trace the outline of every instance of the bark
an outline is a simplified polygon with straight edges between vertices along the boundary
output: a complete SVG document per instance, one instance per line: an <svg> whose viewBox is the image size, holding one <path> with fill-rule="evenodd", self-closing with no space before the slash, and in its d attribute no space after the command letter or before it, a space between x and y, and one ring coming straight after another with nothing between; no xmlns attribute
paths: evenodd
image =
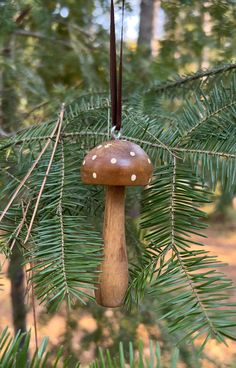
<svg viewBox="0 0 236 368"><path fill-rule="evenodd" d="M153 38L154 28L154 22L155 4L156 0L141 0L140 11L140 22L139 29L138 44L138 48L145 50L146 54L150 55L151 53L151 43Z"/></svg>
<svg viewBox="0 0 236 368"><path fill-rule="evenodd" d="M8 271L8 275L10 279L11 283L11 296L12 304L13 322L15 334L20 330L22 333L26 332L26 309L24 299L25 294L24 277L24 273L22 265L23 261L23 258L18 247L16 246L12 249L12 253Z"/></svg>
<svg viewBox="0 0 236 368"><path fill-rule="evenodd" d="M1 99L0 104L0 135L7 135L16 129L16 121L18 98L14 88L13 77L8 67L14 57L15 37L11 36L5 43L2 51L2 55L4 62L4 66L1 71L0 76ZM8 272L8 277L10 278L11 288L11 298L14 330L16 334L20 330L22 333L26 331L26 309L24 301L25 292L23 262L22 256L16 245L15 245L12 251Z"/></svg>

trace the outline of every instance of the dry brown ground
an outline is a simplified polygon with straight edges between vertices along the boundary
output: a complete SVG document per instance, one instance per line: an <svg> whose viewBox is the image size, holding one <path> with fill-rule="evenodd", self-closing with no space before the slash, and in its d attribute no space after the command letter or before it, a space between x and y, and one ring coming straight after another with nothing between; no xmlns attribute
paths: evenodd
<svg viewBox="0 0 236 368"><path fill-rule="evenodd" d="M225 224L211 225L207 232L208 238L204 240L208 250L219 257L223 262L229 263L229 266L224 267L224 272L233 279L236 286L236 225L226 228ZM206 358L203 362L203 368L217 368L236 367L236 342L228 341L228 347L220 345L213 341L208 344L206 351L208 356L218 363L211 363ZM39 339L46 335L50 337L50 343L54 346L61 342L62 337L65 331L65 315L63 310L51 318L49 318L38 325ZM95 332L98 327L98 323L90 314L85 311L78 317L78 328L72 337L73 345L75 349L79 348L80 342L84 335ZM10 287L8 279L4 277L3 282L3 289L0 294L0 329L8 325L12 328L10 297ZM81 357L84 367L93 358L96 347L95 343L91 343L88 351L83 351ZM141 324L137 330L137 337L143 340L147 348L149 338L147 328ZM29 310L28 319L28 324L29 328L33 328L33 320L31 310ZM42 308L37 306L37 314L41 313ZM104 326L104 334L109 334ZM112 311L106 310L108 314L112 314ZM108 340L111 338L107 336Z"/></svg>

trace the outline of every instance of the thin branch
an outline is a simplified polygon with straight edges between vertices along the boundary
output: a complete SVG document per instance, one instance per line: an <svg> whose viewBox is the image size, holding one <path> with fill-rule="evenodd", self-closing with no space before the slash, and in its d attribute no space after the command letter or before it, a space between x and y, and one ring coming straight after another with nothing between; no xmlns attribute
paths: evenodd
<svg viewBox="0 0 236 368"><path fill-rule="evenodd" d="M59 201L58 207L58 211L60 222L61 237L62 253L62 269L65 287L66 294L69 296L69 290L67 280L65 262L65 248L64 229L63 216L62 201L64 188L65 174L65 167L64 150L64 146L62 141L61 146L62 150L61 159L62 170L61 171L62 175L61 176L61 185Z"/></svg>
<svg viewBox="0 0 236 368"><path fill-rule="evenodd" d="M57 43L62 45L66 47L71 49L72 47L70 43L70 42L65 41L56 39L57 38L49 37L48 36L38 32L29 31L20 29L17 30L13 33L18 36L30 37L38 39L42 39L52 43Z"/></svg>
<svg viewBox="0 0 236 368"><path fill-rule="evenodd" d="M160 148L173 152L193 153L200 154L207 154L212 156L216 156L226 158L236 158L236 153L230 153L213 151L207 150L195 149L183 148L175 146L169 146L161 142L161 144L151 143L153 142L143 140L141 139L128 136L124 135L126 136L122 136L123 138L140 144L141 145L145 145L157 148ZM91 132L85 131L87 132L80 131L82 132L64 133L63 132L62 137L68 137L72 138L78 136L97 136L106 137L106 133L100 132ZM45 139L45 137L42 138ZM177 155L176 158L178 158Z"/></svg>
<svg viewBox="0 0 236 368"><path fill-rule="evenodd" d="M8 142L1 146L1 143L0 146L0 151L4 150L13 145L17 145L22 143L34 141L41 141L50 138L49 134L44 136L32 137L26 138L22 138L17 140L13 140L9 142ZM79 115L89 111L96 111L101 109L101 110L109 107L108 103L107 102L102 106L97 106L89 107L85 110L86 109L82 109L73 116L75 118L79 117ZM31 129L33 128L37 128L38 125L33 125L29 128ZM47 123L48 125L54 123L54 121L51 121ZM69 122L68 121L63 130L68 126ZM72 133L68 133L72 135L74 134ZM65 133L62 133L62 137L63 135ZM102 133L98 133L99 135Z"/></svg>
<svg viewBox="0 0 236 368"><path fill-rule="evenodd" d="M19 224L12 234L9 240L9 243L13 237L15 237L14 238L11 244L10 249L10 253L11 253L13 249L17 239L25 223L26 218L29 207L31 203L31 201L29 201L27 205L25 210L23 211L23 215L21 220ZM1 266L1 270L2 269L7 259L8 258L5 258ZM23 207L23 204L22 205Z"/></svg>
<svg viewBox="0 0 236 368"><path fill-rule="evenodd" d="M171 248L177 257L178 260L180 264L181 268L184 273L190 288L195 296L197 300L197 302L205 317L209 325L211 330L216 337L218 334L214 327L213 323L211 321L203 304L202 303L197 291L196 290L193 283L183 262L180 254L175 243L176 232L175 231L175 219L176 197L176 172L177 164L175 156L173 159L173 173L172 178L171 199L170 207L171 209Z"/></svg>
<svg viewBox="0 0 236 368"><path fill-rule="evenodd" d="M19 179L11 173L6 169L4 169L0 168L0 171L4 172L6 174L13 179L18 182L21 183L20 179ZM24 186L27 190L31 191L31 188L25 184L24 185Z"/></svg>
<svg viewBox="0 0 236 368"><path fill-rule="evenodd" d="M50 101L45 101L43 102L42 102L35 106L33 108L23 115L24 119L28 118L31 114L37 110L41 109L43 107L49 104Z"/></svg>
<svg viewBox="0 0 236 368"><path fill-rule="evenodd" d="M52 152L48 166L43 180L41 186L36 202L31 220L29 226L26 237L24 241L24 244L28 241L32 228L34 221L38 208L41 197L51 168L55 154L59 140L61 131L62 124L64 116L65 108L65 104L63 103L58 121L57 128L57 132L55 144L54 144Z"/></svg>
<svg viewBox="0 0 236 368"><path fill-rule="evenodd" d="M161 93L167 91L165 90L173 89L177 87L181 87L185 84L196 80L209 77L232 70L236 69L236 63L231 63L233 64L228 64L211 69L212 70L199 71L192 75L185 77L179 79L175 81L171 81L167 83L159 85L160 86L153 87L147 90L146 93L148 93L152 91Z"/></svg>
<svg viewBox="0 0 236 368"><path fill-rule="evenodd" d="M226 158L236 158L236 153L229 153L206 150L196 149L183 148L175 146L175 147L164 145L166 146L164 147L162 145L153 143L140 139L127 136L124 136L125 139L136 142L141 144L146 145L153 147L166 149L167 146L169 150L173 152L193 153L200 154L208 154L212 156L216 156ZM77 134L82 134L83 132L79 133Z"/></svg>
<svg viewBox="0 0 236 368"><path fill-rule="evenodd" d="M236 159L236 153L229 153L206 150L196 149L182 148L178 147L174 147L170 149L173 149L174 151L186 153L200 154L204 154L219 157L224 158L228 158L226 159L232 158Z"/></svg>
<svg viewBox="0 0 236 368"><path fill-rule="evenodd" d="M10 135L11 134L7 132L2 128L0 126L0 136L5 137L9 137Z"/></svg>
<svg viewBox="0 0 236 368"><path fill-rule="evenodd" d="M180 264L182 270L193 293L197 300L197 302L204 315L206 320L208 323L210 327L211 331L215 337L219 336L219 335L212 322L209 317L206 309L203 304L197 291L195 288L194 284L191 279L191 277L188 272L188 271L183 262L180 254L178 250L174 244L173 248L173 252L174 251Z"/></svg>
<svg viewBox="0 0 236 368"><path fill-rule="evenodd" d="M31 286L31 293L32 301L33 319L34 326L35 344L37 351L38 349L38 332L37 325L36 308L35 298L34 285L32 281ZM32 270L32 278L34 273L33 268L33 263L30 263L30 266Z"/></svg>
<svg viewBox="0 0 236 368"><path fill-rule="evenodd" d="M47 149L51 141L55 134L58 129L60 122L60 117L59 117L51 134L48 138L48 139L45 145L37 157L35 161L19 185L16 189L14 193L6 206L3 211L0 217L0 222L2 221L10 207L22 188L25 184L35 168L43 155Z"/></svg>
<svg viewBox="0 0 236 368"><path fill-rule="evenodd" d="M180 139L178 144L182 142L187 138L198 128L203 124L210 118L214 116L219 114L226 109L227 109L235 105L236 105L236 101L233 101L228 104L225 105L219 109L216 110L206 116L202 119L195 125L183 135Z"/></svg>
<svg viewBox="0 0 236 368"><path fill-rule="evenodd" d="M175 201L176 183L176 166L177 162L175 156L173 159L173 172L172 179L171 198L171 202L170 206L171 210L171 247L173 248L175 245Z"/></svg>
<svg viewBox="0 0 236 368"><path fill-rule="evenodd" d="M158 144L147 141L141 139L128 136L124 135L123 138L140 144L141 145L146 145L151 147L160 148L173 152L193 153L200 154L205 154L218 157L227 158L236 158L236 153L231 153L221 152L206 150L199 149L183 148L176 146L169 146L163 143L162 144ZM70 138L84 136L100 136L106 138L107 136L107 132L80 131L82 132L61 133L61 138ZM31 137L11 143L15 145L31 141L42 141L48 139L52 139L52 136L47 135L45 136Z"/></svg>
<svg viewBox="0 0 236 368"><path fill-rule="evenodd" d="M34 329L35 343L36 348L38 351L38 332L37 328L36 309L35 298L34 285L32 281L30 284L30 279L32 280L33 279L34 271L33 266L34 266L33 262L30 262L31 277L27 280L26 296L27 295L28 295L30 288L31 285L31 292L33 316ZM24 208L23 201L22 203L22 213L27 230L28 230L28 226L26 222L25 221L28 210L28 208L30 204L30 201L27 206L25 210ZM26 270L26 280L27 278L27 268Z"/></svg>
<svg viewBox="0 0 236 368"><path fill-rule="evenodd" d="M172 155L170 156L175 156L175 153L174 155L173 151L170 150L168 146L167 146L152 134L149 130L142 127L141 127L144 132L149 134L150 137L156 140L161 147L166 150ZM137 124L134 120L132 123L138 125L138 122Z"/></svg>

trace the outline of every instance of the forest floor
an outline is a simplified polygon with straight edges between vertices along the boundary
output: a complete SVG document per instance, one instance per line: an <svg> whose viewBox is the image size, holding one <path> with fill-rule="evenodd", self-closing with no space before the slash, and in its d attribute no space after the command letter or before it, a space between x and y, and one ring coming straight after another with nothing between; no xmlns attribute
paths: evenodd
<svg viewBox="0 0 236 368"><path fill-rule="evenodd" d="M109 328L105 324L105 318L98 312L92 313L84 308L77 314L76 319L77 326L76 331L68 330L68 322L66 325L65 310L51 316L47 315L41 306L37 306L37 315L39 316L38 331L40 342L43 336L49 336L51 348L54 349L69 337L73 344L73 350L79 354L84 367L94 356L96 349L96 344L93 339L98 333L98 327L102 328L102 334L108 346L112 340ZM229 264L222 269L226 274L234 280L236 286L236 222L228 225L224 223L218 223L210 226L204 233L208 236L204 241L206 248L214 255L218 255L219 259L224 262ZM217 343L213 340L209 342L205 351L207 358L202 361L202 368L236 368L236 342L228 341L228 347ZM10 287L9 280L5 277L2 282L3 288L0 294L0 330L8 325L11 329L12 323L10 299ZM140 324L136 329L135 335L138 339L142 339L147 350L149 342L149 330L145 324ZM31 307L29 301L29 311L27 320L29 328L33 329L33 320ZM87 339L89 342L87 348L81 348L82 339ZM108 318L113 317L113 312L109 309L103 314ZM179 367L186 367L180 363ZM236 290L234 295L236 298Z"/></svg>

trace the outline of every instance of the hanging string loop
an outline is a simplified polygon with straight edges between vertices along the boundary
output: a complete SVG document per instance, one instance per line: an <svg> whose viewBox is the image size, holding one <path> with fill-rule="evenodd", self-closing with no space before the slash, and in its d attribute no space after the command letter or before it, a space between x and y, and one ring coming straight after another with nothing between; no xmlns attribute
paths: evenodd
<svg viewBox="0 0 236 368"><path fill-rule="evenodd" d="M117 129L115 125L111 128L111 134L112 138L116 140L120 139L120 138L122 134L122 129L118 130Z"/></svg>
<svg viewBox="0 0 236 368"><path fill-rule="evenodd" d="M121 31L120 52L120 56L118 74L118 79L117 76L117 64L116 41L115 18L114 4L114 0L111 0L110 28L110 81L111 103L111 111L112 127L113 125L112 132L112 137L118 140L121 134L117 133L120 132L122 125L122 81L123 75L122 71L123 67L123 48L124 18L125 0L122 0L122 12Z"/></svg>

